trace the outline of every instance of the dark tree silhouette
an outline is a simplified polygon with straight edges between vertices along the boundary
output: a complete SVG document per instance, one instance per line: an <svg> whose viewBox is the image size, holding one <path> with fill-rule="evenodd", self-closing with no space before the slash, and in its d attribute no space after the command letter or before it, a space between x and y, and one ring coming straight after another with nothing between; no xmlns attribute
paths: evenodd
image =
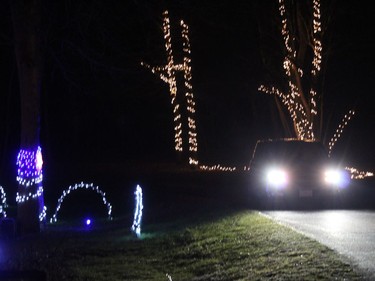
<svg viewBox="0 0 375 281"><path fill-rule="evenodd" d="M18 232L22 234L35 233L40 231L40 223L39 216L43 210L43 194L41 184L42 175L41 172L41 152L39 148L40 136L40 103L41 81L41 72L42 64L40 35L41 31L41 0L10 0L12 16L15 46L15 52L18 71L21 117L21 122L20 151L17 162L18 166L18 180L19 184L17 196L17 216Z"/></svg>

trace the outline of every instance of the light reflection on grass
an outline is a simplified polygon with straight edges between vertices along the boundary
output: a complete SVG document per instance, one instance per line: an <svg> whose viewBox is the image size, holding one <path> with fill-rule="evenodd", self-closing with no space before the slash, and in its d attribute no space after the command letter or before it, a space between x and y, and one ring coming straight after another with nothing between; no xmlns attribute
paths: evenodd
<svg viewBox="0 0 375 281"><path fill-rule="evenodd" d="M203 217L167 224L146 225L140 239L133 235L128 225L121 227L109 227L88 232L55 231L35 237L30 237L9 243L7 249L8 260L1 264L1 269L28 269L35 268L46 270L50 280L167 280L167 272L175 281L192 280L342 280L362 280L357 272L340 258L335 252L308 238L274 222L256 212L242 211L224 216L210 217Z"/></svg>

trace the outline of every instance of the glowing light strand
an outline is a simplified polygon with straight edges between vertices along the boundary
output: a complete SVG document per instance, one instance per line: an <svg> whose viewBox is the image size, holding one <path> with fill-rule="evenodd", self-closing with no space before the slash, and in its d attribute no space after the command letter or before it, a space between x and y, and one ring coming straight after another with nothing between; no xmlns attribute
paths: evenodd
<svg viewBox="0 0 375 281"><path fill-rule="evenodd" d="M345 127L346 127L348 123L351 119L354 116L355 112L354 110L350 110L343 118L341 122L335 132L328 145L329 156L331 155L333 148L336 143L341 136Z"/></svg>
<svg viewBox="0 0 375 281"><path fill-rule="evenodd" d="M143 212L143 200L142 189L138 184L134 193L135 195L135 206L133 223L131 227L131 230L135 233L138 238L141 236L141 224Z"/></svg>
<svg viewBox="0 0 375 281"><path fill-rule="evenodd" d="M217 165L210 165L212 166L205 165L201 165L198 167L202 170L207 171L214 171L229 172L233 172L237 170L237 167L223 166L219 164L215 164Z"/></svg>
<svg viewBox="0 0 375 281"><path fill-rule="evenodd" d="M18 166L17 175L17 180L19 184L28 187L42 182L43 178L42 169L43 162L42 157L41 148L42 147L38 146L37 150L29 150L21 149L18 155L16 165Z"/></svg>
<svg viewBox="0 0 375 281"><path fill-rule="evenodd" d="M351 175L351 179L363 179L367 177L371 177L375 175L374 174L373 172L365 171L359 171L358 169L351 167L345 167L345 169L349 171Z"/></svg>
<svg viewBox="0 0 375 281"><path fill-rule="evenodd" d="M313 126L314 116L318 115L317 102L317 93L315 88L316 84L316 79L321 70L322 54L322 45L321 41L318 37L320 36L322 30L321 27L321 23L320 16L321 18L320 8L320 4L318 0L313 0L313 32L312 36L313 44L313 50L314 56L313 56L311 73L312 77L312 81L310 90L309 94L310 106L311 121Z"/></svg>
<svg viewBox="0 0 375 281"><path fill-rule="evenodd" d="M40 211L39 216L39 220L42 221L46 218L46 206L44 206L43 189L42 185L43 177L42 166L43 168L43 162L42 151L40 145L34 150L20 149L17 158L16 164L18 168L17 171L17 180L20 186L23 186L25 189L21 193L17 192L16 195L16 200L17 204L21 204L31 200L39 199Z"/></svg>
<svg viewBox="0 0 375 281"><path fill-rule="evenodd" d="M71 192L79 189L88 190L94 191L102 197L103 204L107 207L107 211L108 219L112 219L111 212L112 214L112 206L107 200L105 196L105 192L104 192L98 188L100 187L94 185L93 183L88 184L86 183L81 182L81 183L69 186L66 190L64 190L62 194L58 200L58 202L56 210L54 214L50 219L50 223L54 223L57 222L57 215L59 211L66 196L70 194Z"/></svg>
<svg viewBox="0 0 375 281"><path fill-rule="evenodd" d="M191 64L190 54L191 52L190 47L190 43L188 33L188 24L187 26L182 19L180 23L182 28L183 47L184 55L183 62L183 66L185 85L186 91L185 95L187 103L188 120L188 124L189 132L188 130L189 140L189 152L190 150L189 164L194 165L198 165L198 159L196 158L196 154L198 150L198 146L196 129L195 118L195 104L192 85L191 80L192 80L191 67L190 62Z"/></svg>
<svg viewBox="0 0 375 281"><path fill-rule="evenodd" d="M292 120L297 138L301 140L306 140L310 141L315 139L314 130L314 116L318 114L316 97L317 97L316 91L312 84L309 94L309 102L307 103L303 94L301 86L300 88L303 70L295 65L297 54L294 44L295 40L291 35L289 31L287 15L284 0L279 0L279 11L281 19L281 34L283 38L284 46L286 51L286 55L283 62L283 66L288 82L288 93L286 94L278 90L276 91L261 85L258 90L267 93L277 95L281 100L283 104L287 109ZM321 41L318 38L321 32L320 9L320 4L318 0L313 0L313 29L312 42L314 55L312 61L312 65L313 65L311 73L313 77L317 76L320 70L322 47Z"/></svg>
<svg viewBox="0 0 375 281"><path fill-rule="evenodd" d="M167 64L164 66L153 67L143 62L140 64L150 70L153 73L159 75L160 79L169 85L170 94L174 117L175 146L175 150L179 152L183 152L183 133L180 109L180 105L177 101L177 87L176 72L181 70L184 74L185 85L186 91L185 95L187 106L187 117L188 133L189 161L189 165L198 165L197 153L198 147L195 118L195 104L191 79L192 79L190 54L191 54L189 37L188 34L188 25L181 21L180 24L182 28L183 50L184 53L183 64L175 64L172 48L170 23L168 11L163 12L163 29L165 44L165 48L167 55Z"/></svg>
<svg viewBox="0 0 375 281"><path fill-rule="evenodd" d="M8 207L6 199L6 194L2 186L0 186L0 213L5 219L7 216L7 214L5 210Z"/></svg>

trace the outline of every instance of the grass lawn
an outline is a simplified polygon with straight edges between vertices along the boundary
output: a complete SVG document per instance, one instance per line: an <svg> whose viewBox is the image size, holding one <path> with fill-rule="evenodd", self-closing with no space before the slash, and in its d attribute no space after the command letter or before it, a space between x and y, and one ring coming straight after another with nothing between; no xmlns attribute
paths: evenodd
<svg viewBox="0 0 375 281"><path fill-rule="evenodd" d="M47 272L48 280L156 280L160 281L209 280L362 280L357 271L330 249L288 228L274 222L255 211L229 211L220 213L207 213L203 216L191 215L182 220L165 223L156 223L145 225L140 240L130 233L127 219L122 220L118 219L97 229L87 230L69 229L65 226L48 227L42 234L35 237L27 237L13 241L1 241L0 270L18 270L37 269Z"/></svg>

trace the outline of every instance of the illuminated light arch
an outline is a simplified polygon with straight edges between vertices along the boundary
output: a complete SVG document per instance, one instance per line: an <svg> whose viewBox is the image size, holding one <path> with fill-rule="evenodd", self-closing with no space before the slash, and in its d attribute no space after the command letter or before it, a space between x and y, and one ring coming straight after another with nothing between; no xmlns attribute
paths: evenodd
<svg viewBox="0 0 375 281"><path fill-rule="evenodd" d="M94 185L93 183L88 184L82 182L77 184L69 186L66 190L64 190L62 194L58 200L58 202L56 210L54 214L50 220L50 223L54 223L57 222L57 215L66 196L70 194L71 192L79 189L88 190L94 191L100 195L101 195L103 203L107 208L107 211L108 219L112 219L111 212L112 214L112 206L107 200L105 196L105 192L104 192L98 188L100 187Z"/></svg>
<svg viewBox="0 0 375 281"><path fill-rule="evenodd" d="M3 215L4 218L8 216L7 215L5 209L8 206L6 202L6 194L2 186L0 186L0 215Z"/></svg>

